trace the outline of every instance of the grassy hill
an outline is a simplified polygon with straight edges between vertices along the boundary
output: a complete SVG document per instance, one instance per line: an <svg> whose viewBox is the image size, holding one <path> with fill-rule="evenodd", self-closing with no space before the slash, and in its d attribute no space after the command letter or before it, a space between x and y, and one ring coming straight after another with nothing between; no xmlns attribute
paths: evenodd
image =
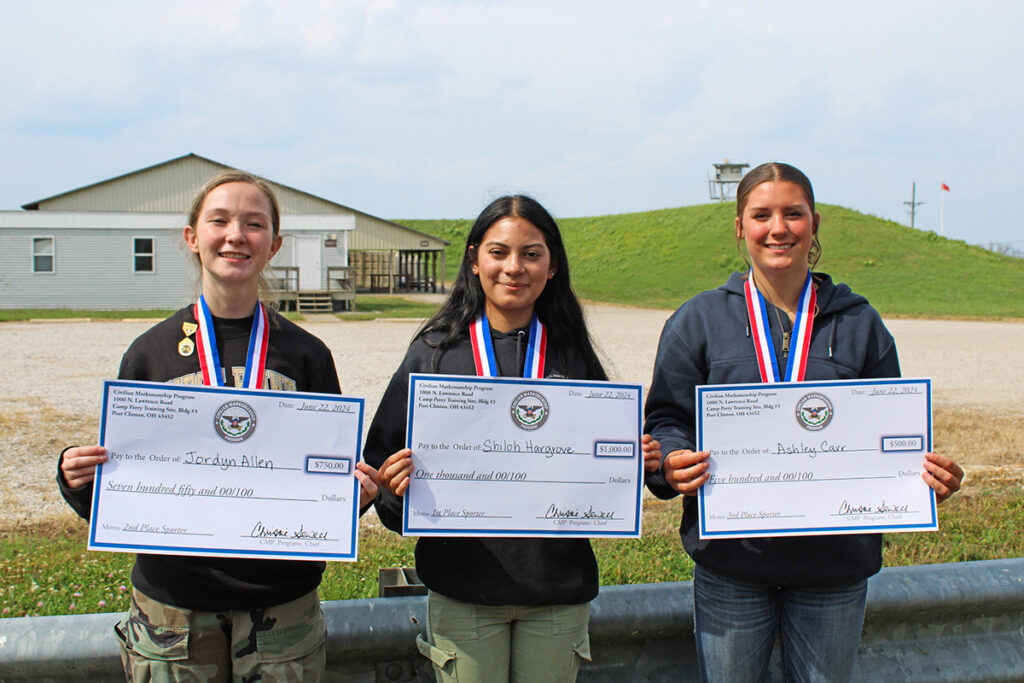
<svg viewBox="0 0 1024 683"><path fill-rule="evenodd" d="M998 255L983 249L837 206L819 204L823 253L817 268L863 293L884 316L1024 318L1024 260ZM733 270L746 268L735 247L733 235L734 203L723 203L599 217L559 219L569 254L574 286L580 296L592 300L650 307L673 308L698 292L719 286ZM457 270L471 219L451 220L400 220L403 224L452 241L447 254L448 281Z"/></svg>

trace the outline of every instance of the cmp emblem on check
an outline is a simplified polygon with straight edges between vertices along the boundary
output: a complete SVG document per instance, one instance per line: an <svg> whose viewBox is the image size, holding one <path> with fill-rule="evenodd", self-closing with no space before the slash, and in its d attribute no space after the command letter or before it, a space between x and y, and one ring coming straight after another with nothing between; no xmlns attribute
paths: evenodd
<svg viewBox="0 0 1024 683"><path fill-rule="evenodd" d="M796 416L800 425L809 431L818 431L824 429L832 420L834 413L833 404L826 395L815 392L807 394L800 398L796 405Z"/></svg>
<svg viewBox="0 0 1024 683"><path fill-rule="evenodd" d="M231 443L238 443L246 440L254 433L256 426L256 413L252 407L243 401L233 400L225 403L216 411L214 419L214 427L217 434L224 440Z"/></svg>
<svg viewBox="0 0 1024 683"><path fill-rule="evenodd" d="M514 424L523 430L532 431L541 427L548 418L550 413L549 402L540 392L529 390L520 393L513 399L511 407L511 414Z"/></svg>

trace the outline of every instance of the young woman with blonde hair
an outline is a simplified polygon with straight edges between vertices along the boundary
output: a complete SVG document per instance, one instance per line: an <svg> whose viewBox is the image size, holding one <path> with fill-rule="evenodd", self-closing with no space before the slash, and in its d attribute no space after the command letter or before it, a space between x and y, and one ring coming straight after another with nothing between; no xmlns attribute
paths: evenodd
<svg viewBox="0 0 1024 683"><path fill-rule="evenodd" d="M267 182L243 171L229 170L212 177L195 197L182 238L200 266L202 294L197 303L184 307L137 338L122 357L119 379L340 394L336 369L329 349L319 340L259 301L260 274L281 246L280 213L275 195ZM272 680L319 681L323 677L325 625L316 592L325 566L322 562L139 554L132 571L133 592L130 612L117 626L127 680ZM96 466L106 460L106 450L98 445L66 448L60 458L57 480L65 500L84 518L88 519ZM377 494L376 471L360 462L358 472L364 510ZM213 364L199 362L201 357L216 359ZM258 362L264 348L265 363Z"/></svg>

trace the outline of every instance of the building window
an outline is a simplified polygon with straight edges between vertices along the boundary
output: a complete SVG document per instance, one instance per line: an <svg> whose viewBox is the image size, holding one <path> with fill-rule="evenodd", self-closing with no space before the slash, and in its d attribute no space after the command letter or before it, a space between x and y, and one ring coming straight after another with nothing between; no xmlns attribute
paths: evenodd
<svg viewBox="0 0 1024 683"><path fill-rule="evenodd" d="M134 272L154 272L154 240L151 238L134 238Z"/></svg>
<svg viewBox="0 0 1024 683"><path fill-rule="evenodd" d="M38 237L33 239L32 247L33 265L33 272L38 273L54 273L54 253L55 255L54 240L52 237Z"/></svg>

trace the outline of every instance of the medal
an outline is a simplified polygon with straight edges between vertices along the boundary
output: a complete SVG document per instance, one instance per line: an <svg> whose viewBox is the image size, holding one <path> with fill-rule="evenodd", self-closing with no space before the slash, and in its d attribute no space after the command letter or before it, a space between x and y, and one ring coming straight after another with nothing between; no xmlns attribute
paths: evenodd
<svg viewBox="0 0 1024 683"><path fill-rule="evenodd" d="M492 343L490 326L484 313L470 324L470 337L472 345L475 365L477 375L493 377L499 376ZM531 319L530 332L523 371L523 378L543 378L547 348L547 330L534 312Z"/></svg>
<svg viewBox="0 0 1024 683"><path fill-rule="evenodd" d="M193 341L187 337L178 342L178 352L181 356L186 357L192 355L195 349L195 345Z"/></svg>
<svg viewBox="0 0 1024 683"><path fill-rule="evenodd" d="M194 306L194 316L197 321L196 343L199 350L199 358L204 384L208 386L225 386L224 379L221 372L221 365L214 332L212 315L204 299L201 295L199 300ZM262 389L268 347L269 329L266 312L262 304L257 300L246 360L243 388L254 389Z"/></svg>
<svg viewBox="0 0 1024 683"><path fill-rule="evenodd" d="M802 381L805 373L816 306L816 295L809 270L800 294L793 329L794 333L791 351L787 358L785 373L781 376L770 334L766 304L762 294L757 290L753 280L752 269L744 285L745 302L762 383Z"/></svg>
<svg viewBox="0 0 1024 683"><path fill-rule="evenodd" d="M197 331L198 325L194 323L183 321L181 327L184 334L185 338L180 341L178 345L178 354L185 357L191 356L195 349L195 343L189 337Z"/></svg>

